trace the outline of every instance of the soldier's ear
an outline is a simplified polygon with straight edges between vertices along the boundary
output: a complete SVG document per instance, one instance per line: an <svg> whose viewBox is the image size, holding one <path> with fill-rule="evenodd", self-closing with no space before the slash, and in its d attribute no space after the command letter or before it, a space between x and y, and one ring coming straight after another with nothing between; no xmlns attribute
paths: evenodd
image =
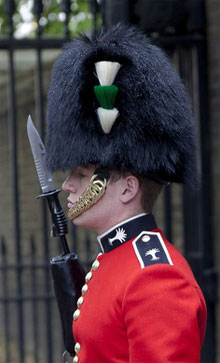
<svg viewBox="0 0 220 363"><path fill-rule="evenodd" d="M129 202L135 198L136 198L140 191L140 184L138 178L134 175L130 174L123 178L121 178L121 188L120 199L123 204L129 203Z"/></svg>

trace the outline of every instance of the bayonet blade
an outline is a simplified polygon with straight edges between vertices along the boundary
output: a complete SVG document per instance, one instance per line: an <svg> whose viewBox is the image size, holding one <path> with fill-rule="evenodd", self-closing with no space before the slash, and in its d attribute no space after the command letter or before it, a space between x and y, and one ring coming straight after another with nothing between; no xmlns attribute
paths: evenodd
<svg viewBox="0 0 220 363"><path fill-rule="evenodd" d="M43 193L47 193L55 190L55 189L51 174L48 170L46 166L46 150L44 145L38 132L33 123L30 114L27 121L27 131L29 139L36 168L36 169L41 187Z"/></svg>

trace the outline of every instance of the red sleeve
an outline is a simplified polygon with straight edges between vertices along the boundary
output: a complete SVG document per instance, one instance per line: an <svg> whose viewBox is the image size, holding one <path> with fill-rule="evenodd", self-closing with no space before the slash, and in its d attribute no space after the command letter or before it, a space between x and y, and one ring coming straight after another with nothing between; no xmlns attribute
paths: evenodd
<svg viewBox="0 0 220 363"><path fill-rule="evenodd" d="M129 362L141 363L145 362L152 363L166 363L171 362L188 363L190 362L195 363L200 361L200 352L202 336L201 330L204 329L206 312L205 307L198 293L198 288L191 285L182 275L175 266L160 264L141 269L128 285L123 301L124 322L126 327L129 343Z"/></svg>

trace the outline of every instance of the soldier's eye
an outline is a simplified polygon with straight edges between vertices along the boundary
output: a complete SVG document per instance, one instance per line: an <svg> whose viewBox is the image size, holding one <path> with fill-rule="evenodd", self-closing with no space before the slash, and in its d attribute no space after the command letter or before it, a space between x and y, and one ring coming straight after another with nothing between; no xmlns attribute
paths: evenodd
<svg viewBox="0 0 220 363"><path fill-rule="evenodd" d="M79 176L82 178L86 177L86 175L82 173L79 173Z"/></svg>

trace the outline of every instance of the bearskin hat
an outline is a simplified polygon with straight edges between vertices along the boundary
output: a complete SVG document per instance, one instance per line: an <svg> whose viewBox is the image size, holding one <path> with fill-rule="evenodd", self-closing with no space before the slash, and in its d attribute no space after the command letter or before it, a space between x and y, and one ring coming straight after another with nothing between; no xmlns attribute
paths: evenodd
<svg viewBox="0 0 220 363"><path fill-rule="evenodd" d="M54 66L48 100L48 125L46 142L48 167L51 171L73 169L80 165L94 164L100 167L116 168L120 170L129 170L135 174L148 176L166 182L182 182L190 186L194 185L196 180L194 124L190 105L181 79L162 50L151 44L150 40L139 30L134 26L117 25L90 39L86 35L76 39L66 46L65 50L58 58Z"/></svg>

